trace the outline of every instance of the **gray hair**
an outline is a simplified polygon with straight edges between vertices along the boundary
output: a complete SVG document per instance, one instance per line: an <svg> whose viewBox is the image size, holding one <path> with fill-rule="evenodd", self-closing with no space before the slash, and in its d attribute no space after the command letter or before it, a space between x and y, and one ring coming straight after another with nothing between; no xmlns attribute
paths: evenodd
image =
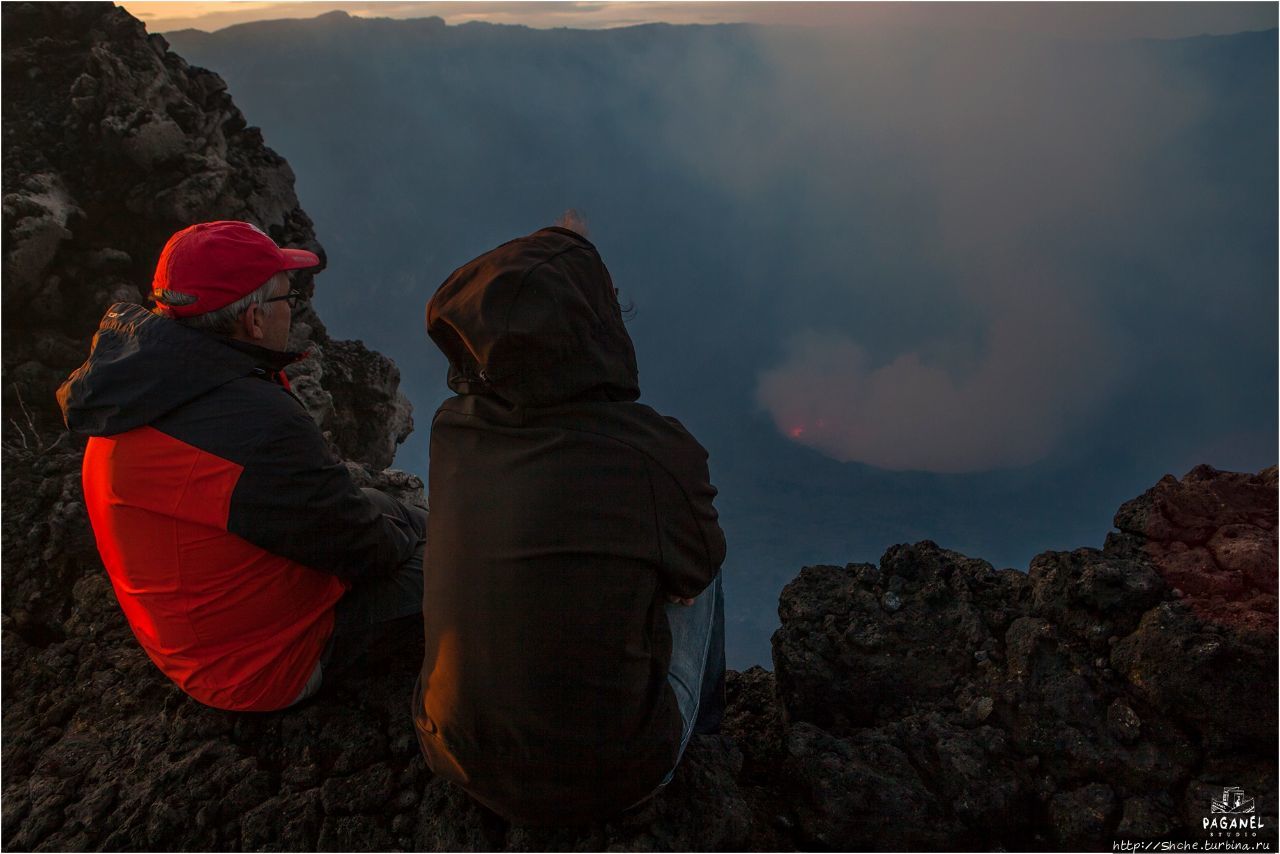
<svg viewBox="0 0 1280 854"><path fill-rule="evenodd" d="M275 274L256 290L224 307L206 313L175 319L186 326L222 335L229 335L246 309L253 305L262 306L264 312L270 312L274 307L266 301L272 297L278 283L282 282L287 286L290 282L287 272L282 271ZM173 290L165 289L157 295L157 312L168 315L165 305L188 305L196 300L192 295Z"/></svg>

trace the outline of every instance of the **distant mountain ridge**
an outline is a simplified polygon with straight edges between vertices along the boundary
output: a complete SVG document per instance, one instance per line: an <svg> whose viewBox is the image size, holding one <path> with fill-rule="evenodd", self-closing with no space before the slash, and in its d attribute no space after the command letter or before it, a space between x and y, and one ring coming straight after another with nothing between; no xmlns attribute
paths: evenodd
<svg viewBox="0 0 1280 854"><path fill-rule="evenodd" d="M302 27L306 31L338 30L345 25L366 23L377 27L383 22L394 22L410 31L424 33L438 32L446 26L445 21L438 16L398 19L376 17L354 16L343 10L335 10L309 18L293 18L262 20L230 25L214 31L208 31L192 28L164 31L160 33L172 43L176 41L187 45L200 43L200 39L207 37L215 39L246 34L276 33L281 32L298 33Z"/></svg>

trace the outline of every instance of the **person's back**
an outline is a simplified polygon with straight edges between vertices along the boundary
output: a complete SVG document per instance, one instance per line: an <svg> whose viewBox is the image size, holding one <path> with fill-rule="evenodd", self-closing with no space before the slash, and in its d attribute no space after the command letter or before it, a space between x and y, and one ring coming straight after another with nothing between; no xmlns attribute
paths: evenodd
<svg viewBox="0 0 1280 854"><path fill-rule="evenodd" d="M70 422L90 435L82 464L85 503L99 549L123 612L146 654L182 689L205 704L226 709L270 709L285 706L302 691L333 627L333 607L346 591L341 579L256 544L279 538L254 491L278 491L280 485L253 481L272 439L267 426L280 431L302 455L290 423L308 418L298 403L268 378L255 374L256 358L134 305L116 305L104 321L94 355L68 387ZM254 419L237 421L223 417L225 412L253 412Z"/></svg>
<svg viewBox="0 0 1280 854"><path fill-rule="evenodd" d="M546 229L498 248L457 271L440 289L428 309L428 329L451 360L451 385L460 394L444 403L432 423L429 539L424 613L426 648L415 714L420 740L431 767L506 817L529 824L586 820L621 810L651 793L674 768L693 722L685 719L668 677L673 653L667 598L693 599L714 579L725 555L703 449L678 423L637 402L635 359L607 272L591 244L567 229ZM698 673L708 656L704 630Z"/></svg>
<svg viewBox="0 0 1280 854"><path fill-rule="evenodd" d="M82 473L85 503L98 549L120 605L143 650L164 674L195 700L221 709L269 712L305 700L363 652L365 641L391 620L420 614L424 513L375 490L359 490L290 386L281 369L302 356L286 350L294 307L305 298L289 281L288 270L318 267L319 257L306 250L281 248L255 225L235 220L195 224L172 235L161 252L152 285L155 310L121 302L107 309L86 360L58 390L68 430L87 436Z"/></svg>

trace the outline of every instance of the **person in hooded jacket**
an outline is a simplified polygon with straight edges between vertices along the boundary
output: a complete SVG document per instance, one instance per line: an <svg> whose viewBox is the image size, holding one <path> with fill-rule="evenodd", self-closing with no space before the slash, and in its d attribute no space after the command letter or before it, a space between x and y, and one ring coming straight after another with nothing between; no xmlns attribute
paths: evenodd
<svg viewBox="0 0 1280 854"><path fill-rule="evenodd" d="M318 690L326 670L339 671L358 660L371 636L393 619L420 618L425 513L375 490L359 490L288 383L282 368L303 356L286 350L293 310L305 296L291 287L288 271L319 266L319 257L302 249L282 249L250 223L225 221L193 225L172 236L161 253L153 284L154 311L127 302L110 306L94 338L90 355L58 391L68 429L88 436L82 470L85 503L99 551L123 612L144 651L164 674L198 702L227 710L266 711L288 707Z"/></svg>
<svg viewBox="0 0 1280 854"><path fill-rule="evenodd" d="M427 304L427 332L450 362L448 383L456 395L443 403L433 419L430 441L430 496L424 606L425 654L413 707L418 739L430 768L509 820L529 824L576 823L599 819L633 806L669 780L693 732L717 732L724 702L724 621L720 569L727 549L713 502L706 452L680 423L640 403L635 354L608 271L594 246L579 231L553 226L496 247L452 273Z"/></svg>

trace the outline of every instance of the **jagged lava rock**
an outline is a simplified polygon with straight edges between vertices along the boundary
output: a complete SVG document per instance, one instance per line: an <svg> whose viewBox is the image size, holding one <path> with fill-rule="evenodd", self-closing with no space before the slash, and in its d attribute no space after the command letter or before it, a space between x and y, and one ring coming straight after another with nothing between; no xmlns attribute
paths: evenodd
<svg viewBox="0 0 1280 854"><path fill-rule="evenodd" d="M782 625L773 638L778 693L789 728L785 765L802 800L797 806L802 840L822 848L857 838L859 848L1106 848L1112 838L1195 838L1210 810L1208 793L1236 784L1256 796L1274 846L1276 821L1276 468L1251 476L1199 466L1180 481L1169 477L1121 508L1105 548L1043 553L1032 560L1029 574L1001 571L928 542L890 548L877 566L810 567L783 590L779 608ZM1241 582L1224 587L1214 578L1234 570ZM1184 549L1204 546L1200 559L1188 562Z"/></svg>
<svg viewBox="0 0 1280 854"><path fill-rule="evenodd" d="M925 541L912 546L894 546L884 554L879 569L869 564L810 567L783 589L778 611L785 629L774 636L774 654L779 688L791 718L841 730L896 719L915 704L931 705L951 695L957 676L976 670L985 660L974 653L996 649L995 634L1002 632L1025 587L1026 576L1010 569L997 573L985 561L973 560ZM843 669L855 664L860 675L856 683L838 683L831 679L832 668Z"/></svg>
<svg viewBox="0 0 1280 854"><path fill-rule="evenodd" d="M162 245L171 233L196 221L240 218L257 224L281 244L309 248L324 258L309 219L297 204L292 170L245 121L217 74L190 66L126 12L109 4L9 3L4 6L3 44L5 113L3 159L4 283L3 404L30 433L54 436L61 430L52 392L86 356L88 340L108 305L114 302L144 302ZM290 344L316 354L289 371L306 393L302 398L345 456L382 468L390 463L395 445L412 430L411 407L398 389L399 374L391 361L348 342L333 342L310 307L298 312ZM356 411L390 425L373 436L351 424ZM312 287L312 273L298 272L293 279L304 291Z"/></svg>
<svg viewBox="0 0 1280 854"><path fill-rule="evenodd" d="M1166 475L1151 491L1121 507L1114 520L1120 533L1109 536L1105 549L1114 554L1141 554L1174 590L1175 596L1144 614L1139 627L1115 645L1111 661L1144 699L1163 712L1187 719L1210 750L1273 749L1278 725L1274 689L1269 696L1256 686L1276 685L1277 571L1277 475L1275 466L1255 475L1219 472L1201 464L1180 481Z"/></svg>

